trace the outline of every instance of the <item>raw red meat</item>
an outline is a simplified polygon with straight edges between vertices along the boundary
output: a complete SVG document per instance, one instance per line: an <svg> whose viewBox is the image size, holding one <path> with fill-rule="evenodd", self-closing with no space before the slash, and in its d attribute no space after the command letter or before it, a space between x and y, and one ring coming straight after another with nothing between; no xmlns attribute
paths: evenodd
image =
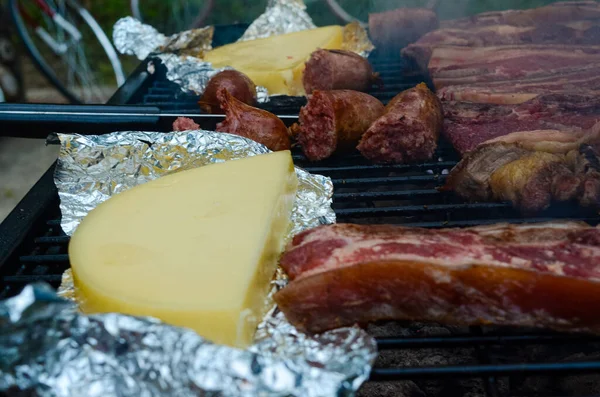
<svg viewBox="0 0 600 397"><path fill-rule="evenodd" d="M547 327L562 330L600 332L600 319L595 311L600 303L600 228L593 228L583 223L558 222L517 226L504 224L485 227L434 230L384 225L362 225L340 224L318 227L296 236L282 257L281 264L293 280L275 295L276 302L291 323L303 331L318 332L337 327L386 319L406 319L458 324L492 324Z"/></svg>

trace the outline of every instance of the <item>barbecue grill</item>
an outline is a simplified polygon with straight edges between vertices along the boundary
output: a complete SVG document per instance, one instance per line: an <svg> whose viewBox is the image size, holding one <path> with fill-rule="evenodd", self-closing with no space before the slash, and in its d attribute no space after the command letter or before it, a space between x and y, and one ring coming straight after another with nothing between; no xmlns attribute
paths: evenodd
<svg viewBox="0 0 600 397"><path fill-rule="evenodd" d="M417 387L431 395L457 396L470 395L504 396L511 395L594 395L600 392L600 338L532 330L491 327L442 327L437 324L395 323L370 326L369 330L377 337L380 356L362 393L380 395L419 395ZM295 163L309 171L332 177L335 189L333 206L340 222L371 223L391 223L430 228L468 226L505 222L535 222L566 218L586 221L594 225L600 223L599 214L568 206L556 207L534 218L524 218L507 203L466 203L451 194L436 190L459 158L448 143L442 141L433 159L425 163L394 165L373 165L356 153L316 163L309 163L297 149L292 153ZM43 281L58 287L63 271L69 267L67 249L69 238L60 229L59 199L53 181L53 165L0 226L0 300L16 294L29 282ZM204 129L211 129L223 117L198 114L197 97L183 92L166 78L164 70L157 64L153 74L146 72L149 61L145 61L109 101L110 105L140 105L161 113L160 119L153 117L154 129L168 130L175 114L193 114ZM385 103L397 93L427 79L417 74L398 56L380 51L371 54L371 62L383 79L384 87L371 93ZM303 101L296 98L280 98L262 107L279 115L288 123L294 122ZM46 122L30 134L41 135L58 126L82 133L81 125L69 123L69 117L58 120L50 114ZM243 31L243 25L216 30L215 41L220 44L235 40ZM87 110L98 115L107 108L92 107ZM112 129L125 129L123 125L113 125ZM132 108L120 107L122 113Z"/></svg>

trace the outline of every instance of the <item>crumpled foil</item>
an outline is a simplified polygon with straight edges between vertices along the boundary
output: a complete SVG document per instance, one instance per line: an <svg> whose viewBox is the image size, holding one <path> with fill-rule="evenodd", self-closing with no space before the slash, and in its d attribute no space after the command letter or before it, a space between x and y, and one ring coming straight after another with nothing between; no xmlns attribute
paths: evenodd
<svg viewBox="0 0 600 397"><path fill-rule="evenodd" d="M236 135L202 130L168 133L127 131L101 135L58 134L61 145L55 176L55 181L60 199L60 207L62 216L61 225L66 234L71 235L88 212L113 195L167 174L208 164L243 158L270 152L264 145ZM299 184L291 220L292 225L288 237L312 227L335 222L335 213L331 207L333 190L332 180L324 176L311 174L296 166Z"/></svg>
<svg viewBox="0 0 600 397"><path fill-rule="evenodd" d="M269 0L266 11L253 21L242 36L238 41L244 41L262 38L316 28L316 26L306 11L306 7L302 0Z"/></svg>
<svg viewBox="0 0 600 397"><path fill-rule="evenodd" d="M125 17L116 22L113 29L113 41L116 49L123 54L134 55L143 60L152 54L154 58L160 59L167 69L166 77L180 86L183 91L191 91L198 95L202 95L209 80L220 71L233 68L222 68L216 69L208 62L204 62L201 58L206 51L212 49L212 39L215 28L211 26L203 28L184 31L167 37L151 26L144 24L132 17ZM270 101L266 87L256 86L257 103L265 103ZM148 64L148 72L153 74L157 68L151 60Z"/></svg>
<svg viewBox="0 0 600 397"><path fill-rule="evenodd" d="M201 56L212 48L212 41L214 30L214 26L209 26L201 28L184 31L168 37L161 33L151 26L147 25L132 17L128 16L120 19L116 22L113 28L113 42L117 50L123 54L134 55L141 60L145 60L152 52L175 53L183 55L188 55Z"/></svg>
<svg viewBox="0 0 600 397"><path fill-rule="evenodd" d="M168 80L177 84L185 91L192 91L198 95L202 94L211 78L218 73L224 70L231 70L234 68L228 67L214 69L210 63L193 56L183 56L170 53L161 53L154 56L160 60L167 70L166 76ZM267 89L261 86L256 86L256 97L258 103L265 103L269 102L269 95ZM152 60L148 64L148 72L153 73L156 68Z"/></svg>
<svg viewBox="0 0 600 397"><path fill-rule="evenodd" d="M366 58L372 51L375 47L368 37L368 34L365 28L361 26L359 22L356 21L349 24L344 27L343 36L342 49L356 53Z"/></svg>
<svg viewBox="0 0 600 397"><path fill-rule="evenodd" d="M343 328L312 337L300 334L290 325L282 327L277 319L281 314L275 314L262 324L257 343L246 351L210 343L191 330L167 325L151 318L113 314L81 315L72 302L59 299L45 283L28 285L18 296L0 302L0 391L10 395L33 395L45 397L178 396L307 396L350 396L366 378L376 355L375 341L359 328Z"/></svg>
<svg viewBox="0 0 600 397"><path fill-rule="evenodd" d="M301 333L289 323L273 302L272 295L288 283L284 272L279 268L272 282L272 289L265 303L270 310L258 327L254 345L244 350L213 344L189 329L167 325L153 318L137 317L114 313L90 315L81 314L77 309L71 272L66 271L58 296L46 285L34 284L27 286L20 295L0 303L0 392L22 392L54 397L81 396L103 397L118 396L329 396L352 395L367 378L377 353L375 340L358 327L346 327L311 336ZM59 135L61 147L55 178L61 200L62 227L69 235L89 211L112 195L163 175L199 166L257 155L269 152L263 145L235 135L199 130L172 133L136 132L118 132L101 136ZM331 179L296 168L299 185L288 238L306 228L336 221L331 207L332 187Z"/></svg>

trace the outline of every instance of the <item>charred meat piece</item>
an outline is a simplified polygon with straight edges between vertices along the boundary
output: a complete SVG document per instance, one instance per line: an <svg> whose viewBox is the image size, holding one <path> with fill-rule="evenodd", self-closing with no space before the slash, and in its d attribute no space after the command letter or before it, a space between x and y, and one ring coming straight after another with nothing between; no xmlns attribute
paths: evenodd
<svg viewBox="0 0 600 397"><path fill-rule="evenodd" d="M581 180L579 200L580 206L600 207L600 150L592 145L587 143L582 143L577 150L573 150L566 155L567 161L574 170L575 174L579 176Z"/></svg>
<svg viewBox="0 0 600 397"><path fill-rule="evenodd" d="M520 158L510 162L495 170L490 177L490 188L493 193L494 199L504 201L510 201L514 207L520 208L524 213L533 213L541 211L549 207L554 198L560 198L563 202L573 199L577 193L580 182L567 166L563 156L549 153L533 151L528 153Z"/></svg>
<svg viewBox="0 0 600 397"><path fill-rule="evenodd" d="M241 72L233 70L225 70L218 73L210 79L201 98L198 103L201 109L208 113L221 113L220 102L217 95L220 89L226 89L233 97L242 102L249 105L254 105L256 101L256 87L250 78Z"/></svg>
<svg viewBox="0 0 600 397"><path fill-rule="evenodd" d="M319 227L297 235L289 245L280 262L292 281L275 295L276 302L289 321L302 331L319 332L338 327L381 320L398 319L429 321L451 324L493 324L542 327L571 331L600 332L600 321L595 310L600 303L600 229L572 221L529 225L498 225L460 229L442 229L436 230L383 225L364 225L338 224Z"/></svg>
<svg viewBox="0 0 600 397"><path fill-rule="evenodd" d="M426 160L431 158L437 146L437 142L443 125L443 113L440 101L427 87L423 82L413 88L402 92L396 96L387 104L383 115L374 122L363 136L357 149L367 158L377 163L401 163Z"/></svg>
<svg viewBox="0 0 600 397"><path fill-rule="evenodd" d="M594 147L599 143L597 127L590 131L571 134L560 131L539 131L517 132L485 143L468 153L450 173L442 190L453 191L462 197L471 200L506 200L526 213L534 213L546 209L554 201L568 201L576 199L582 206L591 207L600 206L600 194L598 190L600 179L600 159Z"/></svg>
<svg viewBox="0 0 600 397"><path fill-rule="evenodd" d="M470 152L455 166L446 179L446 184L441 190L452 191L461 196L474 201L485 201L492 200L494 196L490 184L491 175L498 169L526 155L530 151L513 144L506 144L499 143L495 144L485 144L478 147L474 151Z"/></svg>
<svg viewBox="0 0 600 397"><path fill-rule="evenodd" d="M321 160L329 157L336 152L347 152L355 149L360 139L373 122L383 114L384 106L379 100L367 94L349 90L341 90L323 91L317 90L309 97L307 105L302 108L299 115L299 125L294 125L293 130L308 160Z"/></svg>
<svg viewBox="0 0 600 397"><path fill-rule="evenodd" d="M201 129L199 125L193 120L189 118L183 117L178 117L173 123L172 127L173 131L176 131L181 132L179 131L196 130Z"/></svg>
<svg viewBox="0 0 600 397"><path fill-rule="evenodd" d="M230 133L251 139L264 145L271 150L275 151L284 150L289 150L291 146L288 130L284 123L276 116L269 112L248 105L240 101L232 96L227 89L221 88L217 94L221 107L225 112L226 116L225 120L216 126L216 131Z"/></svg>
<svg viewBox="0 0 600 397"><path fill-rule="evenodd" d="M312 53L310 59L307 61L303 76L304 89L308 95L315 90L335 90L344 89L360 91L368 91L374 83L378 81L378 75L373 70L367 59L353 52L341 50L329 50L319 49Z"/></svg>
<svg viewBox="0 0 600 397"><path fill-rule="evenodd" d="M580 95L564 93L539 95L534 99L518 105L497 105L447 101L443 101L444 119L444 134L458 152L463 155L483 142L515 132L522 131L553 130L562 130L574 133L578 131L590 129L600 120L600 96L594 95Z"/></svg>
<svg viewBox="0 0 600 397"><path fill-rule="evenodd" d="M369 33L370 37L376 46L399 50L408 44L414 42L424 34L432 30L437 29L439 22L436 13L430 9L424 8L401 8L380 13L369 14Z"/></svg>

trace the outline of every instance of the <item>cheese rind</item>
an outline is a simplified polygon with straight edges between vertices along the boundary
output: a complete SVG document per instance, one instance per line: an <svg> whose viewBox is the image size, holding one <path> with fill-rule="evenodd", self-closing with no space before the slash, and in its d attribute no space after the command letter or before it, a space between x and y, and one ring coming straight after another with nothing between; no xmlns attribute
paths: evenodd
<svg viewBox="0 0 600 397"><path fill-rule="evenodd" d="M296 96L305 95L302 80L305 63L313 52L319 48L328 49L341 49L343 41L343 26L327 26L319 28L254 40L239 42L219 47L205 54L204 60L211 63L216 68L230 66L249 76L256 85L267 87L270 95L287 95Z"/></svg>
<svg viewBox="0 0 600 397"><path fill-rule="evenodd" d="M243 348L251 343L257 323L263 315L264 303L284 242L295 197L297 182L289 150L206 166L165 176L114 196L89 213L72 236L69 249L77 295L85 312L113 312L156 317L168 323L191 328L211 341Z"/></svg>

